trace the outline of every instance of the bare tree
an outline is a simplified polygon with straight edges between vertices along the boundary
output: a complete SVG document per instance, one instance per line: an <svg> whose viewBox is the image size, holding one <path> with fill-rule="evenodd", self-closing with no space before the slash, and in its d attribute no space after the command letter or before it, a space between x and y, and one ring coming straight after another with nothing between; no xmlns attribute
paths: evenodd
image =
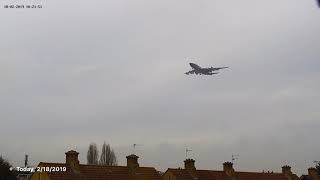
<svg viewBox="0 0 320 180"><path fill-rule="evenodd" d="M99 164L101 165L105 165L116 166L117 164L117 159L113 150L114 149L111 149L109 144L106 144L104 141L104 145L103 143L100 159Z"/></svg>
<svg viewBox="0 0 320 180"><path fill-rule="evenodd" d="M91 143L89 146L87 154L87 164L91 164L96 165L98 164L98 152L97 145L95 143Z"/></svg>

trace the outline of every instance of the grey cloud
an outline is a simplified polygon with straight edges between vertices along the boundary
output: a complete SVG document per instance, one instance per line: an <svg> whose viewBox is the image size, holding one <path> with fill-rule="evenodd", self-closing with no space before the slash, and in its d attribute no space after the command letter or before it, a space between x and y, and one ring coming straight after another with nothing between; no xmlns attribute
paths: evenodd
<svg viewBox="0 0 320 180"><path fill-rule="evenodd" d="M142 164L156 167L162 170L168 167L182 166L185 147L194 149L192 156L197 159L197 167L209 169L220 169L222 161L229 160L232 153L240 153L236 168L244 170L254 170L271 169L277 172L284 163L291 164L296 172L304 173L314 159L319 159L319 145L313 142L314 137L319 136L319 75L319 59L320 39L318 35L320 14L315 2L294 0L268 1L245 0L240 2L220 0L185 1L125 1L43 1L44 10L0 10L1 23L0 40L0 117L1 121L0 142L1 153L17 165L21 165L24 153L29 153L33 164L43 161L64 161L64 152L72 148L81 152L81 162L85 162L86 148L90 142L102 143L105 139L114 146L121 163L125 163L124 158L131 150L131 143L144 143L139 152ZM190 60L205 66L231 66L214 77L184 76Z"/></svg>

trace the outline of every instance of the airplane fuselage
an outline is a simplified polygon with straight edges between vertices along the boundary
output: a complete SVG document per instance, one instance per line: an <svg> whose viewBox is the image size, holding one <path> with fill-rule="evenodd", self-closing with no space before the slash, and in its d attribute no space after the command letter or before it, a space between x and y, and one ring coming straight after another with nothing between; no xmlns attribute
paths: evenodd
<svg viewBox="0 0 320 180"><path fill-rule="evenodd" d="M194 70L196 74L207 74L212 72L213 70L210 68L203 68L198 65L194 63L189 63L190 65Z"/></svg>
<svg viewBox="0 0 320 180"><path fill-rule="evenodd" d="M184 73L188 75L189 74L198 74L211 75L219 73L217 72L213 72L215 71L226 68L227 68L229 67L224 67L212 68L214 67L207 68L203 68L198 65L194 63L189 63L189 64L192 68L192 70L188 72Z"/></svg>

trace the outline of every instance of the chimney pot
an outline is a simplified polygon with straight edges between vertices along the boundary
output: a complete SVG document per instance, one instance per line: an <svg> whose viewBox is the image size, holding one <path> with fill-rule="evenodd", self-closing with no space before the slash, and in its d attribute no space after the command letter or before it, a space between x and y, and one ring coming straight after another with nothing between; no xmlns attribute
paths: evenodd
<svg viewBox="0 0 320 180"><path fill-rule="evenodd" d="M227 162L223 163L223 169L226 174L230 177L235 177L235 170L233 168L233 163L231 162Z"/></svg>
<svg viewBox="0 0 320 180"><path fill-rule="evenodd" d="M139 157L133 154L132 154L128 156L126 156L127 160L127 167L131 168L135 168L139 167L138 159Z"/></svg>
<svg viewBox="0 0 320 180"><path fill-rule="evenodd" d="M293 174L291 170L291 167L287 165L286 165L282 167L282 174L288 179L292 179L292 176Z"/></svg>
<svg viewBox="0 0 320 180"><path fill-rule="evenodd" d="M186 159L184 162L185 169L190 170L196 170L195 165L195 160L193 159Z"/></svg>
<svg viewBox="0 0 320 180"><path fill-rule="evenodd" d="M224 171L225 169L229 169L233 168L233 163L231 162L224 162L223 165Z"/></svg>
<svg viewBox="0 0 320 180"><path fill-rule="evenodd" d="M287 165L286 165L282 167L282 173L291 172L291 167Z"/></svg>

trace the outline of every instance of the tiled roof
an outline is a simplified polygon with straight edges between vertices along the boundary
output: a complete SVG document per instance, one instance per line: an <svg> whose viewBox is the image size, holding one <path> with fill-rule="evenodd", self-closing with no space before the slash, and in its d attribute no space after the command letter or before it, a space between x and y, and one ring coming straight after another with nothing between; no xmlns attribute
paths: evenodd
<svg viewBox="0 0 320 180"><path fill-rule="evenodd" d="M173 175L177 177L178 180L203 180L215 180L217 179L213 171L205 170L197 170L196 169L195 174L191 174L188 170L184 169L168 169Z"/></svg>
<svg viewBox="0 0 320 180"><path fill-rule="evenodd" d="M174 176L178 179L186 180L188 179L192 179L192 176L191 175L187 170L183 169L168 169L168 171L170 171L173 175L174 173Z"/></svg>
<svg viewBox="0 0 320 180"><path fill-rule="evenodd" d="M249 172L236 172L236 176L241 180L241 179L250 180L289 180L281 173L265 173Z"/></svg>
<svg viewBox="0 0 320 180"><path fill-rule="evenodd" d="M191 174L189 170L183 169L168 169L173 175L177 177L177 180L230 180L230 179L224 171L220 171L202 170L196 170L194 174ZM267 173L247 172L235 172L235 176L237 180L289 180L281 173ZM299 180L298 176L294 175L292 175L292 180Z"/></svg>
<svg viewBox="0 0 320 180"><path fill-rule="evenodd" d="M300 180L312 180L312 178L308 175L301 175ZM320 175L319 178L320 180Z"/></svg>
<svg viewBox="0 0 320 180"><path fill-rule="evenodd" d="M133 176L130 172L129 168L126 166L107 166L93 165L89 165L79 164L79 171L74 171L71 167L64 163L43 163L43 162L38 165L40 166L51 167L65 167L68 169L64 172L49 172L47 173L51 180L160 180L160 176L155 168L149 167L140 167L136 169L136 172Z"/></svg>

